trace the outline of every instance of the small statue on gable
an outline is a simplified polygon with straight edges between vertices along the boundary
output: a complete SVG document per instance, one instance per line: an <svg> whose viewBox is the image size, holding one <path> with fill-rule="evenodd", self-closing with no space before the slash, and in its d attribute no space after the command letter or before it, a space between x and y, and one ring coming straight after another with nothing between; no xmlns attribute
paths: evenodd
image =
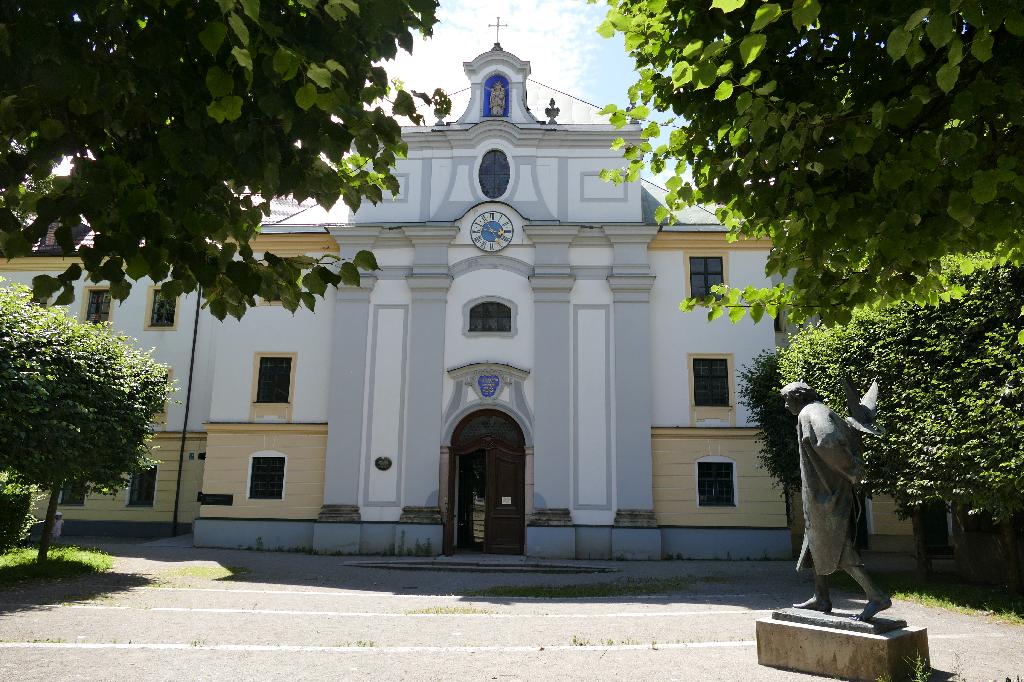
<svg viewBox="0 0 1024 682"><path fill-rule="evenodd" d="M506 91L500 79L493 84L490 92L489 103L489 111L491 116L505 116L505 99Z"/></svg>

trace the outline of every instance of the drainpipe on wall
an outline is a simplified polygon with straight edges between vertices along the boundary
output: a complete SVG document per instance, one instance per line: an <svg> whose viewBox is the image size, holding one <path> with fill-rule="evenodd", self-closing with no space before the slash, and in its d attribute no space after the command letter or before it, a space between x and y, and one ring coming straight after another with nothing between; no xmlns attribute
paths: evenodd
<svg viewBox="0 0 1024 682"><path fill-rule="evenodd" d="M183 423L182 427L177 475L172 522L171 537L177 536L178 532L179 521L178 520L183 466L186 443L192 388L197 341L197 336L202 298L202 289L200 285L197 289L197 302L195 311L189 369L186 390L186 394Z"/></svg>

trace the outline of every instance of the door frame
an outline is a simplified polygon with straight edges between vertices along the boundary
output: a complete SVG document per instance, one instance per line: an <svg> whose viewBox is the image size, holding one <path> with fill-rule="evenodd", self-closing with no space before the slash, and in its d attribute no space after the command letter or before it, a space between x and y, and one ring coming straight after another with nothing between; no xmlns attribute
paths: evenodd
<svg viewBox="0 0 1024 682"><path fill-rule="evenodd" d="M522 506L523 520L523 551L525 551L526 479L526 453L524 432L516 419L502 410L484 408L472 412L463 417L452 433L451 445L448 450L446 481L440 482L447 491L447 497L442 515L442 554L449 556L455 553L456 497L458 462L460 456L474 453L481 450L485 451L489 469L494 452L500 451L520 457L523 476L523 502ZM519 443L510 443L506 440L486 435L464 443L459 443L459 436L466 425L474 419L486 415L497 416L515 426L519 436ZM487 552L489 537L489 511L485 521L485 534L484 551ZM491 474L489 470L488 483Z"/></svg>

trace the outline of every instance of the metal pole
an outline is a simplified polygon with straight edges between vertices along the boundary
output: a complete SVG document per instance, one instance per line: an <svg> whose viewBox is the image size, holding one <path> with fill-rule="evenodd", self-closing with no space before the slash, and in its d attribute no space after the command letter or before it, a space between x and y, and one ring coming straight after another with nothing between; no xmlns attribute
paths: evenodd
<svg viewBox="0 0 1024 682"><path fill-rule="evenodd" d="M202 288L200 285L197 289L197 301L194 320L189 369L186 390L186 397L180 444L175 496L172 521L172 529L171 536L175 537L178 533L179 520L178 522L181 488L181 484L188 425L196 351L198 327L202 300Z"/></svg>

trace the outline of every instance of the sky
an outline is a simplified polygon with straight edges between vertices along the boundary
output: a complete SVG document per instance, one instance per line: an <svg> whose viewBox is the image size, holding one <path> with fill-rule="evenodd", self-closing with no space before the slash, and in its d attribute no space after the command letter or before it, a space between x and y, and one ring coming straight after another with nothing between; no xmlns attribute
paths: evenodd
<svg viewBox="0 0 1024 682"><path fill-rule="evenodd" d="M490 0L440 0L439 20L430 39L417 37L412 54L402 52L394 63L385 64L390 76L400 78L408 88L430 92L439 86L451 94L469 86L461 64L492 48L495 38L495 28L487 26L501 16L500 43L504 49L531 63L531 79L601 107L609 103L626 104L626 90L634 81L633 63L624 52L621 34L607 40L595 33L607 10L606 4L589 4L584 0L516 0L499 2ZM456 118L463 112L453 110L452 117Z"/></svg>

